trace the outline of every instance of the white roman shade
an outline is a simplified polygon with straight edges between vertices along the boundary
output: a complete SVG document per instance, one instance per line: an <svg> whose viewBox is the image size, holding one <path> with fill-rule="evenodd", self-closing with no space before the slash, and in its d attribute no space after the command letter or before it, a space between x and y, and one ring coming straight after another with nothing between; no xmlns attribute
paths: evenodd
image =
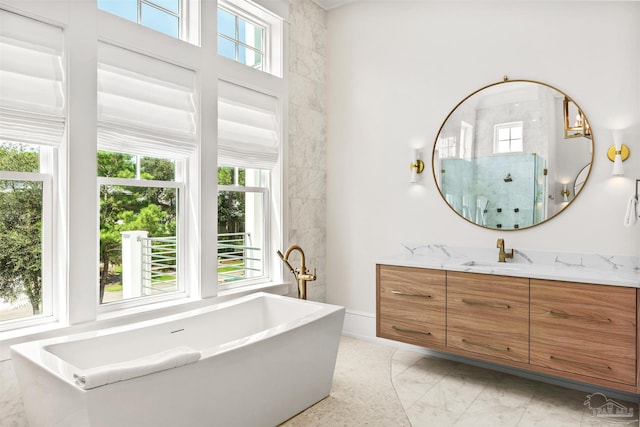
<svg viewBox="0 0 640 427"><path fill-rule="evenodd" d="M64 41L62 29L39 21L6 11L0 9L0 137L20 142L56 145L61 142L64 132L66 111L65 106L65 87L63 61Z"/></svg>
<svg viewBox="0 0 640 427"><path fill-rule="evenodd" d="M197 145L197 138L195 96L195 71L135 52L105 43L98 43L98 149L136 154L164 156L168 153L180 157L185 157L194 151Z"/></svg>
<svg viewBox="0 0 640 427"><path fill-rule="evenodd" d="M277 98L248 88L224 81L218 80L218 165L254 168L259 169L272 169L278 160L279 146L279 111Z"/></svg>

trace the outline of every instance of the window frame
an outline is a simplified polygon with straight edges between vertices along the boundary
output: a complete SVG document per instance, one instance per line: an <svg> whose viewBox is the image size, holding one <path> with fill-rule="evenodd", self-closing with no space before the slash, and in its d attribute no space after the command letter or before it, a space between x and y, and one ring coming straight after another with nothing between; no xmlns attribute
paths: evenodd
<svg viewBox="0 0 640 427"><path fill-rule="evenodd" d="M440 159L454 159L458 157L458 138L455 136L447 136L439 139L440 149L439 147L438 154Z"/></svg>
<svg viewBox="0 0 640 427"><path fill-rule="evenodd" d="M245 14L243 10L229 7L226 3L218 4L217 11L222 10L234 16L234 30L235 34L233 39L223 33L217 32L217 37L220 37L233 43L235 47L235 61L254 69L265 72L270 72L270 53L269 49L270 35L270 29L269 24L259 19L248 14ZM259 28L263 31L263 51L259 50L247 44L240 41L239 30L239 18ZM262 55L262 65L260 69L239 61L239 54L240 46ZM222 56L226 58L232 59L225 56Z"/></svg>
<svg viewBox="0 0 640 427"><path fill-rule="evenodd" d="M272 171L261 169L256 169L263 174L267 185L261 187L232 184L233 185L218 184L217 193L217 199L221 191L251 193L258 193L262 194L263 206L263 214L261 219L264 238L262 244L262 249L263 255L262 262L264 270L262 276L239 280L227 283L217 283L218 291L224 291L241 288L267 282L273 279L270 266L272 262L271 251L267 249L272 245L271 216L271 203L270 203L272 191ZM248 169L257 170L252 168L234 167L237 176L238 169ZM218 167L230 167L232 166L218 165Z"/></svg>
<svg viewBox="0 0 640 427"><path fill-rule="evenodd" d="M233 60L218 53L217 37L220 36L237 44L242 42L238 40L232 40L221 34L216 27L216 52L217 56L246 66L255 70L279 77L283 77L283 51L284 29L283 21L281 17L257 4L247 0L221 0L217 1L216 16L217 23L217 10L222 9L236 16L236 36L237 34L237 18L239 17L251 23L264 29L264 48L263 61L264 65L262 70L260 70L242 63L237 60Z"/></svg>
<svg viewBox="0 0 640 427"><path fill-rule="evenodd" d="M42 310L40 314L19 318L0 321L0 332L44 324L58 320L58 311L57 296L59 291L53 279L54 275L54 215L55 209L53 191L55 178L53 172L46 172L48 159L53 152L54 148L40 145L41 153L40 168L41 172L0 171L0 180L29 181L42 183L42 218L41 241L41 260L42 264L41 271Z"/></svg>
<svg viewBox="0 0 640 427"><path fill-rule="evenodd" d="M494 134L493 153L501 155L505 154L518 153L524 153L524 127L522 121L515 121L511 122L498 123L494 125ZM502 129L509 129L509 151L499 151L499 131ZM513 128L520 128L522 133L522 137L514 139L511 134ZM520 150L513 150L513 140L520 140L522 147Z"/></svg>
<svg viewBox="0 0 640 427"><path fill-rule="evenodd" d="M194 24L194 20L189 18L192 10L191 3L194 0L178 0L178 11L177 13L165 8L158 4L153 0L136 0L136 20L135 22L121 15L115 14L108 10L103 9L98 6L98 10L121 18L164 35L170 37L185 41L192 42L191 37L191 33L198 33L189 27ZM177 38L142 23L142 9L143 5L146 5L168 15L177 18L178 25L177 32Z"/></svg>
<svg viewBox="0 0 640 427"><path fill-rule="evenodd" d="M140 25L147 26L142 23L142 6L146 5L176 18L177 18L178 24L177 32L178 36L177 38L183 40L185 35L184 30L185 24L185 19L183 15L184 5L184 0L178 0L178 12L176 13L163 7L151 0L137 0L137 21ZM154 28L146 26L152 29Z"/></svg>
<svg viewBox="0 0 640 427"><path fill-rule="evenodd" d="M173 181L150 180L137 178L123 178L97 177L97 193L99 197L101 185L161 188L175 188L178 194L177 200L176 253L177 290L166 294L145 296L104 303L100 303L99 290L96 295L96 305L98 314L168 301L186 298L190 295L189 288L186 284L186 278L184 262L186 245L188 240L186 233L187 228L184 216L186 199L187 185L184 179L184 170L186 166L186 159L166 158L174 161L175 167L175 177ZM98 238L99 243L100 221L100 205L98 196L97 214ZM100 271L100 253L96 261L96 272ZM144 157L158 157L156 156L148 156L140 155ZM99 288L99 281L95 284Z"/></svg>

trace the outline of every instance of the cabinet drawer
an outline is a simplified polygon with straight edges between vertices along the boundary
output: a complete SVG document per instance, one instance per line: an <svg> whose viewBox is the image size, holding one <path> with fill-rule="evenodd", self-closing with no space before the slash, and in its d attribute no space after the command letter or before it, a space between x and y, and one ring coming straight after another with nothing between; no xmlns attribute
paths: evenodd
<svg viewBox="0 0 640 427"><path fill-rule="evenodd" d="M446 330L444 324L435 324L431 323L410 321L386 316L381 316L379 323L379 327L378 336L384 338L400 341L416 345L430 347L444 347L446 339Z"/></svg>
<svg viewBox="0 0 640 427"><path fill-rule="evenodd" d="M636 288L550 281L531 279L531 364L581 375L632 385L636 383Z"/></svg>
<svg viewBox="0 0 640 427"><path fill-rule="evenodd" d="M377 272L377 335L381 337L429 347L444 347L445 343L446 301L446 271L378 265Z"/></svg>
<svg viewBox="0 0 640 427"><path fill-rule="evenodd" d="M468 273L449 272L447 280L447 346L476 353L527 363L529 359L529 279Z"/></svg>
<svg viewBox="0 0 640 427"><path fill-rule="evenodd" d="M381 315L409 321L425 322L444 325L445 321L446 297L446 271L380 265L378 270L379 276L379 310Z"/></svg>

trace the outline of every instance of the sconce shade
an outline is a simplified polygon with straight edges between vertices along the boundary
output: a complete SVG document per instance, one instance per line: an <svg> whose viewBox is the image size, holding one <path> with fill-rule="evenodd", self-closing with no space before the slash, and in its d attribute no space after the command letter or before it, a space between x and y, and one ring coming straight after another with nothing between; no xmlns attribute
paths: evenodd
<svg viewBox="0 0 640 427"><path fill-rule="evenodd" d="M628 159L630 155L629 147L622 143L622 130L613 130L613 137L614 145L608 149L607 154L608 159L614 163L612 171L612 175L617 176L624 176L624 168L622 162Z"/></svg>
<svg viewBox="0 0 640 427"><path fill-rule="evenodd" d="M616 153L612 171L612 175L617 176L623 176L624 174L624 168L622 163L622 159L620 154L617 154Z"/></svg>

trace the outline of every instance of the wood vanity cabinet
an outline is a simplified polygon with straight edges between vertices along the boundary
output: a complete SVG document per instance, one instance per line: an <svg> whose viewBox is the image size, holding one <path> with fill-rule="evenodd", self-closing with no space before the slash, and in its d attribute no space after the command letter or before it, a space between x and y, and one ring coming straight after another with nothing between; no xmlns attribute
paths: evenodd
<svg viewBox="0 0 640 427"><path fill-rule="evenodd" d="M530 336L531 348L531 364L574 374L631 385L636 385L636 318L636 288L552 281L531 279L531 295L530 300L531 322Z"/></svg>
<svg viewBox="0 0 640 427"><path fill-rule="evenodd" d="M525 278L457 272L447 272L447 347L455 348L472 352L525 363L529 362L529 280Z"/></svg>
<svg viewBox="0 0 640 427"><path fill-rule="evenodd" d="M628 392L640 394L640 372L638 324L640 320L640 292L634 287L589 284L420 268L377 265L377 336L539 373Z"/></svg>
<svg viewBox="0 0 640 427"><path fill-rule="evenodd" d="M446 272L439 270L378 265L377 270L377 335L380 337L432 348L440 349L445 347Z"/></svg>

